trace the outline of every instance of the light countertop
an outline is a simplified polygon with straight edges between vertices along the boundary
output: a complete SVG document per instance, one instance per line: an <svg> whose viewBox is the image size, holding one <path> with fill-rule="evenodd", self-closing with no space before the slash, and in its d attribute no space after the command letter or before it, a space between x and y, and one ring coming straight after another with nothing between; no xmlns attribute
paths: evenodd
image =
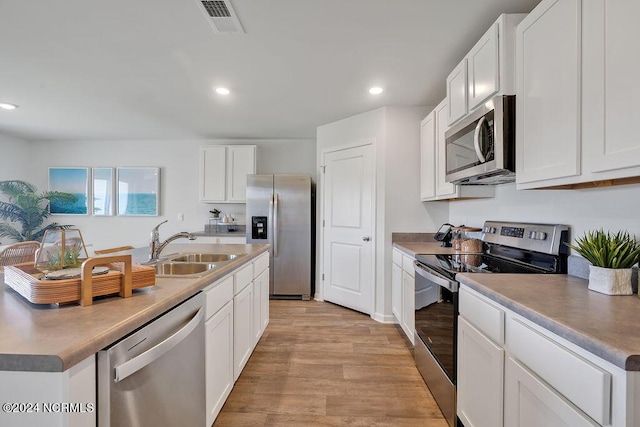
<svg viewBox="0 0 640 427"><path fill-rule="evenodd" d="M155 286L135 290L131 298L112 297L96 298L92 306L81 306L73 304L59 306L51 305L33 305L2 282L0 286L0 370L57 372L64 371L170 309L269 249L269 245L219 244L205 246L208 251L223 253L247 252L246 256L239 257L202 278L173 278L157 277ZM188 250L198 250L192 244ZM174 249L181 247L175 244Z"/></svg>
<svg viewBox="0 0 640 427"><path fill-rule="evenodd" d="M574 276L549 274L495 274L466 273L455 276L459 281L500 304L550 331L609 362L627 371L640 371L640 301L637 294L625 296L610 296L588 290L588 281Z"/></svg>

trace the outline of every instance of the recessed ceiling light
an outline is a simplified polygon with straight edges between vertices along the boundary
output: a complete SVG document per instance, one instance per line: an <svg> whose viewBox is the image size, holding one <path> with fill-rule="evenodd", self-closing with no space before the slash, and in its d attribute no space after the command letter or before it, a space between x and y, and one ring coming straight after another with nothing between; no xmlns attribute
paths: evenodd
<svg viewBox="0 0 640 427"><path fill-rule="evenodd" d="M369 93L375 95L381 94L383 91L384 90L380 87L373 87L369 89Z"/></svg>
<svg viewBox="0 0 640 427"><path fill-rule="evenodd" d="M227 95L230 93L229 89L222 87L218 87L215 89L216 93L217 93L221 95Z"/></svg>
<svg viewBox="0 0 640 427"><path fill-rule="evenodd" d="M13 110L17 108L18 108L18 106L14 104L5 103L1 103L0 101L0 108L2 109L9 110Z"/></svg>

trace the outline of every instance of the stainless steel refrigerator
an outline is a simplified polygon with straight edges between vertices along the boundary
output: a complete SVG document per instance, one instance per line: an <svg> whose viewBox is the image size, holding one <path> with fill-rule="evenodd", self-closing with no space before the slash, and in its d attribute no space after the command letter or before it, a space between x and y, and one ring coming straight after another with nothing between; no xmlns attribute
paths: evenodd
<svg viewBox="0 0 640 427"><path fill-rule="evenodd" d="M270 297L275 298L301 298L307 301L310 297L312 281L312 245L313 199L311 177L307 175L278 174L274 175L247 175L246 217L247 225L247 243L261 244L268 243L272 245L270 253Z"/></svg>

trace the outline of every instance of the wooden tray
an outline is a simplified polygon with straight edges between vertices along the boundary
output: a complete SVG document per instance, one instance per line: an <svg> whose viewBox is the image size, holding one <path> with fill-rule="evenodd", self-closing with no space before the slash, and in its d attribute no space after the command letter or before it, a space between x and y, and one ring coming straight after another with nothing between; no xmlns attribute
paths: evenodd
<svg viewBox="0 0 640 427"><path fill-rule="evenodd" d="M31 264L6 266L4 272L6 284L32 303L37 304L45 304L78 302L82 305L91 305L94 297L118 293L122 297L130 297L133 289L155 285L155 268L131 263L131 255L119 255L91 258L82 263L82 274L80 278L57 280L46 280L42 271L37 269ZM105 274L92 276L89 272L97 265L107 265L112 271Z"/></svg>

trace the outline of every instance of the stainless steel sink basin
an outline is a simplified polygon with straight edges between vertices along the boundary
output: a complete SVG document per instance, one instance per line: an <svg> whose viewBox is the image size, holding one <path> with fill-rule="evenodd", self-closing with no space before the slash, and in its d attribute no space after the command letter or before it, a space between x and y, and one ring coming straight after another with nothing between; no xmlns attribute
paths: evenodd
<svg viewBox="0 0 640 427"><path fill-rule="evenodd" d="M182 262L191 263L201 262L208 263L219 263L233 260L233 259L246 254L232 254L210 253L194 253L190 254L186 254L171 258L171 261L177 263L184 263Z"/></svg>
<svg viewBox="0 0 640 427"><path fill-rule="evenodd" d="M155 265L156 274L159 275L178 276L191 275L208 272L214 269L217 265L206 263L194 263L180 262L176 263L172 262L163 262Z"/></svg>

